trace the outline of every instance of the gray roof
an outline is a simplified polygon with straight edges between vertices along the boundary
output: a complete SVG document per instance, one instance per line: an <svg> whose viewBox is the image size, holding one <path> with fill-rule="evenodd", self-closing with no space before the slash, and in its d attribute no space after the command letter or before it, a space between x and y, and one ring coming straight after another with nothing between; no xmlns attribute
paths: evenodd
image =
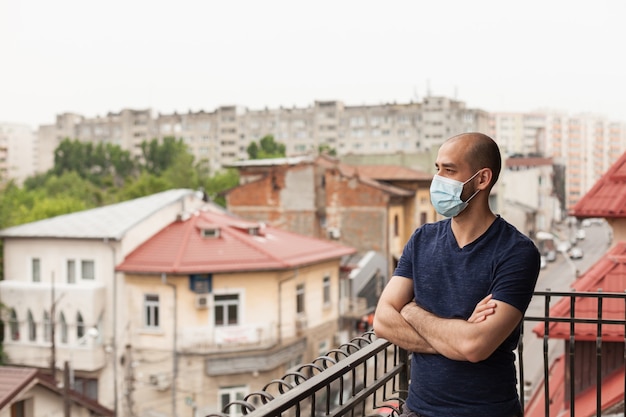
<svg viewBox="0 0 626 417"><path fill-rule="evenodd" d="M182 199L195 191L188 189L174 189L136 199L88 210L58 216L8 228L0 231L0 237L19 237L36 238L40 237L90 239L104 239L119 240L132 227L161 209Z"/></svg>

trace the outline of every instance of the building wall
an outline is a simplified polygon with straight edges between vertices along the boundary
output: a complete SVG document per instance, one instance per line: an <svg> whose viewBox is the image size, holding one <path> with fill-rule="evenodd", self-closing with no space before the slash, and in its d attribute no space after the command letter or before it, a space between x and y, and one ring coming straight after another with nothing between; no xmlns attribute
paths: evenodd
<svg viewBox="0 0 626 417"><path fill-rule="evenodd" d="M217 412L220 392L228 387L242 387L248 393L260 389L270 380L284 375L291 366L307 362L320 355L320 349L332 349L338 329L339 305L339 260L332 260L292 270L222 274L213 274L213 284L207 308L198 309L195 304L197 295L189 289L189 276L166 276L167 282L176 287L176 303L172 287L165 285L161 277L127 274L125 303L128 310L126 332L128 350L125 355L133 361L133 368L128 370L135 380L131 398L126 399L140 415L150 410L167 413L171 410L172 400L164 400L165 392L171 394L173 376L174 308L176 304L177 323L176 329L179 373L176 382L178 414L183 415L190 410L185 403L185 397L194 398L199 410ZM257 362L259 369L243 372L222 372L216 375L206 374L206 359L222 356L226 360L233 361L234 367L242 364L246 357L267 355L276 344L285 346L297 340L306 340L305 349L296 356L283 358L281 363L269 368L260 358ZM240 294L239 325L219 328L215 326L213 297L218 294ZM146 329L143 324L144 311L143 300L145 294L159 295L160 329ZM296 313L296 296L298 285L304 285L304 313ZM330 301L324 302L324 277L329 277ZM158 386L151 383L150 375L163 375L163 384Z"/></svg>
<svg viewBox="0 0 626 417"><path fill-rule="evenodd" d="M30 175L35 171L35 158L36 136L29 126L20 124L0 123L0 182L14 179L19 185Z"/></svg>

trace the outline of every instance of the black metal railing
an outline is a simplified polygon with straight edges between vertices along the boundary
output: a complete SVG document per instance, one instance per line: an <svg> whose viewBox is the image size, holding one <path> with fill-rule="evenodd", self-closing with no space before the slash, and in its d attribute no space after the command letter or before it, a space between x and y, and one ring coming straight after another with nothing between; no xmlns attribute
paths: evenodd
<svg viewBox="0 0 626 417"><path fill-rule="evenodd" d="M266 384L262 390L249 394L242 400L230 402L219 414L211 414L207 417L246 415L250 417L349 416L377 416L398 415L408 391L410 361L408 353L383 339L378 339L371 330L283 376ZM576 407L577 377L583 370L576 358L577 346L592 338L595 345L595 387L601 387L607 368L601 365L604 352L603 341L617 344L621 349L621 357L615 363L615 349L612 350L612 366L623 370L626 363L626 293L586 293L542 291L535 293L534 303L543 298L543 316L524 316L524 325L536 323L534 333L540 332L543 339L541 352L527 350L522 333L517 353L520 385L520 398L529 399L525 384L525 367L529 367L526 357L542 355L541 366L543 377L536 385L538 390L543 388L543 416L549 417L555 406L561 407L560 411L569 409L570 416L574 416ZM552 358L549 353L549 343L562 343L567 345L568 372L558 375L551 375ZM555 404L551 395L550 384L561 384L569 393L567 402ZM596 415L602 415L602 389L596 389ZM624 393L620 402L610 411L624 410ZM582 327L584 342L577 340ZM626 392L626 376L624 378L622 393ZM556 377L568 380L553 381Z"/></svg>

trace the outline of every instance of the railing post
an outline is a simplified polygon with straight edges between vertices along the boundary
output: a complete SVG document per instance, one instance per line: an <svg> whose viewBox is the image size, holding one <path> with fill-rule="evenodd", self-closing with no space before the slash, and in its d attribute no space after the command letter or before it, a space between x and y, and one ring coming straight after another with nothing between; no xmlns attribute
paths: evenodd
<svg viewBox="0 0 626 417"><path fill-rule="evenodd" d="M402 364L402 369L399 374L399 397L405 402L408 395L410 375L410 362L409 353L406 349L399 348L398 351L399 359Z"/></svg>

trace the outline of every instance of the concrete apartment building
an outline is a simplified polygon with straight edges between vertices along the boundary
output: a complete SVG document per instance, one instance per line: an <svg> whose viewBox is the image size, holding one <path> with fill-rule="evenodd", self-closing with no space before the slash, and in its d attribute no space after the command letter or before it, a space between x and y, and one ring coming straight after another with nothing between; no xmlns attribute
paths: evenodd
<svg viewBox="0 0 626 417"><path fill-rule="evenodd" d="M554 163L564 167L564 212L575 205L581 198L621 155L626 147L626 123L610 121L605 118L588 114L572 116L554 112L537 112L533 113L492 113L491 133L497 140L505 155L541 156L553 159Z"/></svg>
<svg viewBox="0 0 626 417"><path fill-rule="evenodd" d="M9 123L0 123L0 183L12 179L16 180L19 185L29 176L32 175L35 165L36 136L28 125Z"/></svg>
<svg viewBox="0 0 626 417"><path fill-rule="evenodd" d="M489 127L489 114L483 110L467 109L463 102L443 97L428 97L419 103L387 104L363 106L346 106L342 101L316 101L313 105L301 108L287 108L252 110L236 106L222 106L211 112L200 111L183 114L159 114L153 117L151 111L126 109L119 112L91 118L69 113L59 114L55 125L41 125L38 134L39 142L37 172L44 172L54 164L52 152L64 138L93 142L104 141L119 145L139 157L141 141L170 136L182 138L198 161L206 161L213 172L230 163L247 159L247 147L253 141L258 141L265 135L272 134L278 142L285 144L288 156L316 153L320 146L326 146L336 150L338 155L359 154L385 154L418 152L431 149L453 134L471 130L486 131Z"/></svg>

